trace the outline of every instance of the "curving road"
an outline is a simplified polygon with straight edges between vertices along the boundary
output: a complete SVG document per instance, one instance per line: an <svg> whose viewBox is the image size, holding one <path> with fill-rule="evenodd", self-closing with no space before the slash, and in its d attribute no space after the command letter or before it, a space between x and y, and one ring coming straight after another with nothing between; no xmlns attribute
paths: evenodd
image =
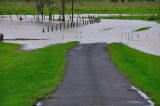
<svg viewBox="0 0 160 106"><path fill-rule="evenodd" d="M51 98L43 101L42 100L43 106L145 106L149 105L141 96L131 89L130 84L126 78L119 72L111 62L110 57L108 53L106 53L105 48L106 44L102 43L96 44L82 44L78 46L74 49L69 52L67 56L68 62L67 66L66 67L66 71L64 80L61 84L57 89L55 93L53 93Z"/></svg>

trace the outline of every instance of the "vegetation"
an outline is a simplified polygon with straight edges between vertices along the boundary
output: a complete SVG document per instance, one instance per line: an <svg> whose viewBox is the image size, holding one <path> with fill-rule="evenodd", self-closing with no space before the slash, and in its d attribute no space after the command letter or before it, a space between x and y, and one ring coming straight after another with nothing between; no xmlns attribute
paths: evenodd
<svg viewBox="0 0 160 106"><path fill-rule="evenodd" d="M160 56L157 56L149 54L144 53L128 47L122 44L110 44L107 48L107 49L111 55L112 61L117 67L117 68L121 70L122 73L126 76L127 76L134 86L136 86L142 90L150 96L156 104L158 106L160 106L160 89L159 91L160 85L160 64Z"/></svg>
<svg viewBox="0 0 160 106"><path fill-rule="evenodd" d="M89 14L87 13L94 14L160 14L160 2L128 2L122 3L104 2L97 1L93 2L86 2L83 1L79 2L75 2L74 5L74 13L78 14L82 14L84 13ZM20 14L20 13L25 15L30 14L38 14L36 8L35 3L31 2L21 2L20 4L15 2L1 2L0 5L0 14ZM56 2L52 4L50 10L47 4L46 6L45 4L44 9L44 14L62 14L62 8L59 7L61 7L61 3L60 2ZM65 6L65 10L63 9L67 15L72 13L71 8L71 4L70 2L66 2ZM21 8L22 6L21 10L20 12L20 6Z"/></svg>
<svg viewBox="0 0 160 106"><path fill-rule="evenodd" d="M76 43L78 42L72 42L70 43L62 44L51 46L44 48L27 52L19 50L21 46L19 45L12 44L0 43L0 92L0 106L33 106L33 103L38 99L42 98L46 96L53 91L63 78L64 72L64 67L66 63L66 61L65 57L68 50L69 49L78 44Z"/></svg>
<svg viewBox="0 0 160 106"><path fill-rule="evenodd" d="M134 31L137 32L147 30L151 28L152 27L144 27L140 28Z"/></svg>
<svg viewBox="0 0 160 106"><path fill-rule="evenodd" d="M128 19L133 20L131 19L136 20L144 20L153 21L160 20L160 15L159 14L157 15L146 15L142 14L138 15L129 14L126 16L121 15L117 16L102 16L98 18L105 19L124 19L122 20Z"/></svg>
<svg viewBox="0 0 160 106"><path fill-rule="evenodd" d="M154 21L158 23L160 23L160 17L159 13L157 16L155 15L146 16L148 15L144 16L143 14L141 15L137 15L135 16L131 14L129 16L129 14L126 16L121 15L117 16L102 16L98 18L105 19L115 19L128 20L143 20L150 21ZM140 29L141 30L146 30L150 28L144 29L146 28L142 29L144 28ZM92 18L96 18L98 17L94 17Z"/></svg>
<svg viewBox="0 0 160 106"><path fill-rule="evenodd" d="M160 24L160 20L155 21Z"/></svg>

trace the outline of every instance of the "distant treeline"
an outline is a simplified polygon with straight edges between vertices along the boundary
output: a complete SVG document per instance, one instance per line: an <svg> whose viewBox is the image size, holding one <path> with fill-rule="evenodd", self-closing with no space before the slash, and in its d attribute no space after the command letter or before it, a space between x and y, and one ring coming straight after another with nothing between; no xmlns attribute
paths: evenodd
<svg viewBox="0 0 160 106"><path fill-rule="evenodd" d="M160 2L160 0L75 0L73 1L83 2L116 2L114 3L119 2L123 2L121 3L126 2L140 1L144 1L142 2L147 1L148 2L149 1L156 2ZM0 0L0 2L16 2L14 1L20 2L18 1L24 2L22 1L26 2L30 2L43 1L51 1L49 0ZM62 1L60 0L50 0L53 1ZM67 1L71 1L73 0L64 0Z"/></svg>
<svg viewBox="0 0 160 106"><path fill-rule="evenodd" d="M142 2L146 1L149 2L147 1L160 2L160 0L79 0L82 2L116 2L114 3L119 2L123 2L121 3L125 2L129 2L140 1L144 1Z"/></svg>

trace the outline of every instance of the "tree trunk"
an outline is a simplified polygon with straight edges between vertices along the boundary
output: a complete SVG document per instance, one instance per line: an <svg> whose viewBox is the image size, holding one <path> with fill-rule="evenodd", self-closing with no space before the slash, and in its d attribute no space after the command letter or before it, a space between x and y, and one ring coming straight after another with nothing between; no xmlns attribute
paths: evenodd
<svg viewBox="0 0 160 106"><path fill-rule="evenodd" d="M65 21L65 8L66 0L61 0L62 8L62 21Z"/></svg>

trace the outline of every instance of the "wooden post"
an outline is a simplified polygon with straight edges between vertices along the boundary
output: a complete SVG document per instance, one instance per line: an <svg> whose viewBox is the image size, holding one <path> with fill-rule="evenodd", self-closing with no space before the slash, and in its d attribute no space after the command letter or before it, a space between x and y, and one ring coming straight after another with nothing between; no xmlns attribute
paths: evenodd
<svg viewBox="0 0 160 106"><path fill-rule="evenodd" d="M0 37L0 41L3 41L4 36L1 32Z"/></svg>
<svg viewBox="0 0 160 106"><path fill-rule="evenodd" d="M53 31L53 26L52 24L51 30Z"/></svg>
<svg viewBox="0 0 160 106"><path fill-rule="evenodd" d="M58 24L56 24L56 32L58 29Z"/></svg>
<svg viewBox="0 0 160 106"><path fill-rule="evenodd" d="M61 22L60 24L60 31L61 29Z"/></svg>
<svg viewBox="0 0 160 106"><path fill-rule="evenodd" d="M48 30L49 33L49 24L47 28Z"/></svg>
<svg viewBox="0 0 160 106"><path fill-rule="evenodd" d="M44 27L42 30L43 34L44 32Z"/></svg>

